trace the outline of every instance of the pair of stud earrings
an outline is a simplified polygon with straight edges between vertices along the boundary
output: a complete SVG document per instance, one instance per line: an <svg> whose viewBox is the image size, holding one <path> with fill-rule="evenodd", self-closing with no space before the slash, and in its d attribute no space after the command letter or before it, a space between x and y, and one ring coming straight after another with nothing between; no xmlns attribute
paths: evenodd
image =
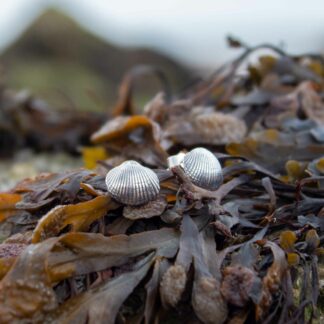
<svg viewBox="0 0 324 324"><path fill-rule="evenodd" d="M158 177L152 170L139 164L138 162L130 160L124 162L107 173L106 180L107 192L112 198L126 205L136 206L141 205L153 200L158 196L160 189L160 185ZM193 184L205 189L212 190L216 190L223 181L222 171L221 166L217 158L208 150L204 148L196 148L185 154L183 152L168 158L168 164L169 168L180 165Z"/></svg>

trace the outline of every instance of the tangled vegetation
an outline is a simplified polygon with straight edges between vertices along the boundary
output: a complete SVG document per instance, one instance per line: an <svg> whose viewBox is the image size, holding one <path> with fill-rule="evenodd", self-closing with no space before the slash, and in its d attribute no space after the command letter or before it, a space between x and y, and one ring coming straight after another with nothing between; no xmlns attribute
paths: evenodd
<svg viewBox="0 0 324 324"><path fill-rule="evenodd" d="M164 75L156 69L145 67L133 69L123 81L113 116L90 137L93 145L83 149L87 168L58 174L42 174L32 179L25 179L9 191L0 194L0 300L0 323L7 323L274 323L302 323L323 321L324 162L324 61L321 56L310 54L291 56L268 44L251 48L234 39L229 39L230 46L243 48L243 54L233 61L221 67L207 79L195 83L176 96L170 95ZM128 159L136 160L152 169L158 176L161 188L158 198L142 206L124 206L107 195L105 176L108 170ZM187 151L200 145L213 152L222 164L224 181L216 191L209 191L193 184L180 166L167 169L167 157L180 151ZM132 100L133 86L142 73L152 73L162 81L164 92L159 93L145 106L143 114L137 114ZM257 60L247 61L257 50L267 50L270 54L259 56Z"/></svg>

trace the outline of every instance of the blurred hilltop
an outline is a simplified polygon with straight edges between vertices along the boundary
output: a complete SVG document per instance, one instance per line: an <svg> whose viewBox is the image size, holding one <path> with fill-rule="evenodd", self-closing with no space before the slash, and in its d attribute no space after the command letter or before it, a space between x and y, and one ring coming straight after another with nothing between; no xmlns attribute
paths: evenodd
<svg viewBox="0 0 324 324"><path fill-rule="evenodd" d="M0 61L4 75L5 84L16 89L28 89L36 95L44 99L54 107L62 109L74 107L78 109L89 110L104 110L112 106L115 100L118 86L124 74L132 67L139 64L149 64L160 67L166 74L171 83L172 88L176 90L184 86L190 78L192 72L171 59L151 49L136 49L122 48L112 45L83 29L71 18L59 11L50 9L37 18L34 22L13 45L3 52L0 57ZM143 80L145 86L140 87L143 101L159 89L159 84L150 80Z"/></svg>

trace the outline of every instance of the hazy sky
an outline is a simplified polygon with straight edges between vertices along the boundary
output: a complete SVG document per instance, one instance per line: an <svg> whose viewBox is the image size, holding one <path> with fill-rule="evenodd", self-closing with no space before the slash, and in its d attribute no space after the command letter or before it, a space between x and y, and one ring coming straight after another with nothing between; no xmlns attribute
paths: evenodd
<svg viewBox="0 0 324 324"><path fill-rule="evenodd" d="M228 50L224 41L226 35L231 34L236 35L251 44L257 44L261 42L271 42L275 44L283 44L288 51L295 53L305 51L316 51L324 49L324 0L311 0L307 1L291 0L163 0L157 1L153 0L1 0L0 5L0 51L17 37L43 9L49 6L56 6L67 12L82 24L102 37L124 46L147 46L159 49L189 64L200 66L211 66L238 54Z"/></svg>

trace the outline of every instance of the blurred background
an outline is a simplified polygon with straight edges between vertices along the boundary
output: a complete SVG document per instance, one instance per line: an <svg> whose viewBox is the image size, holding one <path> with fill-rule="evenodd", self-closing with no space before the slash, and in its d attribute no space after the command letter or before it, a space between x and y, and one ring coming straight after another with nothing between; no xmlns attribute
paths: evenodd
<svg viewBox="0 0 324 324"><path fill-rule="evenodd" d="M221 64L231 60L240 54L240 49L229 49L226 42L227 35L233 35L251 45L270 42L291 54L307 52L322 52L324 48L324 2L319 0L304 1L294 0L274 0L270 1L252 0L165 0L161 1L143 0L12 0L0 1L0 190L9 186L8 182L36 174L40 171L58 171L83 164L80 158L63 155L42 155L45 150L76 153L79 144L85 144L91 132L107 118L103 114L109 112L116 102L119 84L127 71L134 66L141 64L150 64L158 67L165 72L174 94L178 92L196 79L210 74ZM137 101L141 107L162 87L157 81L143 78L137 85ZM87 115L74 116L71 111L99 113L90 119ZM55 115L48 113L53 110L64 112L65 124ZM35 150L20 150L27 147Z"/></svg>
<svg viewBox="0 0 324 324"><path fill-rule="evenodd" d="M125 72L135 65L145 63L157 65L165 71L175 91L185 86L193 78L210 73L219 65L238 55L238 51L229 49L225 41L226 35L234 35L251 45L267 42L281 47L290 53L300 53L306 51L320 52L324 47L324 2L319 0L312 1L274 0L270 1L250 0L175 0L152 1L146 0L133 1L129 0L12 0L0 2L0 59L2 78L8 86L15 88L27 88L57 108L64 108L72 105L80 109L105 109L115 100L116 88Z"/></svg>

